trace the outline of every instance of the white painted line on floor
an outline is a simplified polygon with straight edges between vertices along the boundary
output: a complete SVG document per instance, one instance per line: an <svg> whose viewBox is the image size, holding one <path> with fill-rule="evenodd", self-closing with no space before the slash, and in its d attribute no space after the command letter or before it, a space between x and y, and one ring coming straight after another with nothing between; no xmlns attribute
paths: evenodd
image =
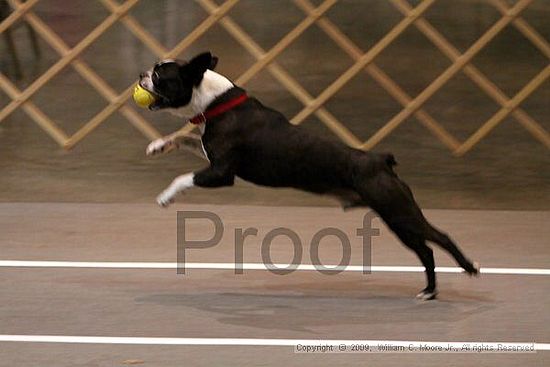
<svg viewBox="0 0 550 367"><path fill-rule="evenodd" d="M0 260L0 267L66 268L102 268L125 269L176 269L178 264L174 262L87 262L65 261L34 261L12 260ZM489 268L481 267L480 273L485 274L508 275L550 275L550 269L534 268ZM237 267L234 263L204 263L192 262L190 263L185 263L185 269L233 270ZM370 272L424 272L424 267L420 266L370 266ZM364 270L363 266L352 265L348 266L325 265L321 270L326 270L356 272L360 272ZM241 265L243 270L268 270L270 266L260 263L245 263ZM436 272L441 273L462 273L463 269L456 267L436 267ZM316 266L309 264L296 265L296 270L305 271L313 271L317 270ZM273 264L277 269L286 268L290 264Z"/></svg>
<svg viewBox="0 0 550 367"><path fill-rule="evenodd" d="M550 351L550 343L502 342L452 342L442 341L438 342L430 341L367 340L305 339L266 339L244 338L191 338L147 337L120 337L84 336L37 335L0 335L0 342L22 342L45 343L73 343L96 344L122 344L145 345L189 345L234 346L325 346L329 345L338 346L368 345L374 347L385 346L398 346L420 348L424 346L429 351L430 347L457 348L456 353L467 345L471 348L486 348L480 351L487 351L492 347L494 352L500 345L500 350L516 347L527 349L527 351ZM476 351L472 349L467 351Z"/></svg>

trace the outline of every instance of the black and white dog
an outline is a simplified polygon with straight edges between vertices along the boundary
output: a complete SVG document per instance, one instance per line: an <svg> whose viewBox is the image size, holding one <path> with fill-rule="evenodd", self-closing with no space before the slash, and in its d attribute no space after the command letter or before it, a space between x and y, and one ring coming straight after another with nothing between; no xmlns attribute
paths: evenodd
<svg viewBox="0 0 550 367"><path fill-rule="evenodd" d="M189 121L200 126L202 149L211 163L207 168L179 176L158 196L157 201L161 206L168 206L178 194L194 186L211 188L233 185L236 176L259 185L275 187L289 187L336 197L344 208L359 207L369 207L376 211L388 226L404 244L416 253L426 270L427 287L416 296L425 300L435 298L437 293L433 250L426 245L426 241L434 242L450 253L461 267L470 275L478 275L478 266L467 259L448 236L435 228L426 220L416 202L410 189L394 172L393 167L396 163L392 154L380 154L353 149L341 143L326 140L308 133L301 127L292 125L282 114L265 106L223 76L213 71L218 59L209 53L202 53L188 62L168 60L158 63L150 70L141 74L140 85L155 96L155 101L149 107L150 111L165 109L186 116L195 116ZM192 140L177 132L169 136L153 141L148 147L146 153L152 155L168 150L183 140L184 144L193 144Z"/></svg>

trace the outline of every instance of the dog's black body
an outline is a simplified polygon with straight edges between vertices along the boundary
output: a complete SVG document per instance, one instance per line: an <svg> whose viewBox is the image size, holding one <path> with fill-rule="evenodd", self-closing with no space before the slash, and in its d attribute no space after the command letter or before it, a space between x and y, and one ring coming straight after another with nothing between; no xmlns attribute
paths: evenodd
<svg viewBox="0 0 550 367"><path fill-rule="evenodd" d="M290 124L282 114L264 106L253 97L219 117L212 118L206 125L202 140L207 154L212 165L203 172L213 172L208 174L209 178L203 178L202 174L197 173L195 183L200 186L210 186L214 172L221 177L232 177L236 175L245 180L261 185L275 187L291 187L321 194L327 194L332 192L352 190L354 186L354 178L363 167L359 162L370 156L369 163L374 164L382 156L366 153L350 148L340 143L324 140L305 132L303 128ZM241 88L235 87L217 99L213 104L222 103L244 92Z"/></svg>
<svg viewBox="0 0 550 367"><path fill-rule="evenodd" d="M392 155L366 152L351 148L341 143L323 139L307 132L299 126L294 126L280 113L263 105L252 97L228 111L206 121L202 141L211 166L194 173L193 184L202 187L218 187L232 185L236 176L259 185L274 187L291 187L319 194L331 195L339 199L344 208L355 207L369 207L376 211L384 221L406 246L415 252L426 269L428 287L419 296L427 300L436 296L436 286L433 253L425 241L433 241L449 252L463 269L470 274L477 274L477 269L461 252L449 237L428 223L417 204L410 189L394 172L393 167L396 163ZM208 54L204 54L183 65L177 64L183 77L179 88L191 88L200 84L200 77L190 77L185 73L203 73L206 68L213 68L216 60ZM227 102L244 93L241 88L235 86L218 96L208 105L208 110ZM188 103L165 98L151 108L180 107ZM160 88L155 91L159 96L168 94ZM185 87L185 80L195 80L190 87ZM158 78L163 78L162 72L157 70ZM201 58L201 66L194 65Z"/></svg>

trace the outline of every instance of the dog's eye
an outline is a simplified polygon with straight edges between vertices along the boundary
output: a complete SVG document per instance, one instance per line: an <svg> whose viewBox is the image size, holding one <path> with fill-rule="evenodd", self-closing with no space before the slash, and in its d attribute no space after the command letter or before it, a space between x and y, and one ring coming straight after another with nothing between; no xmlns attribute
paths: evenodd
<svg viewBox="0 0 550 367"><path fill-rule="evenodd" d="M156 72L155 71L152 75L152 80L153 84L157 86L157 87L161 87L165 84L163 79L160 78L158 73Z"/></svg>

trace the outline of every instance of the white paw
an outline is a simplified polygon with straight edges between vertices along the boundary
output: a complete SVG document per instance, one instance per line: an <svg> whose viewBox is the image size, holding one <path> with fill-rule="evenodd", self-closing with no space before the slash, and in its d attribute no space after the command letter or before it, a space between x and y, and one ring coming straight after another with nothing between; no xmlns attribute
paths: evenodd
<svg viewBox="0 0 550 367"><path fill-rule="evenodd" d="M160 195L158 195L156 200L158 204L162 207L166 207L170 205L170 204L174 202L174 198L176 194L171 190L166 189L168 190L163 191Z"/></svg>
<svg viewBox="0 0 550 367"><path fill-rule="evenodd" d="M162 153L168 150L168 148L174 146L174 142L172 140L168 140L163 138L159 138L151 142L148 146L146 150L146 155L150 156Z"/></svg>
<svg viewBox="0 0 550 367"><path fill-rule="evenodd" d="M416 299L418 299L424 301L432 300L436 299L438 292L436 291L428 291L424 290L422 291L416 295Z"/></svg>

